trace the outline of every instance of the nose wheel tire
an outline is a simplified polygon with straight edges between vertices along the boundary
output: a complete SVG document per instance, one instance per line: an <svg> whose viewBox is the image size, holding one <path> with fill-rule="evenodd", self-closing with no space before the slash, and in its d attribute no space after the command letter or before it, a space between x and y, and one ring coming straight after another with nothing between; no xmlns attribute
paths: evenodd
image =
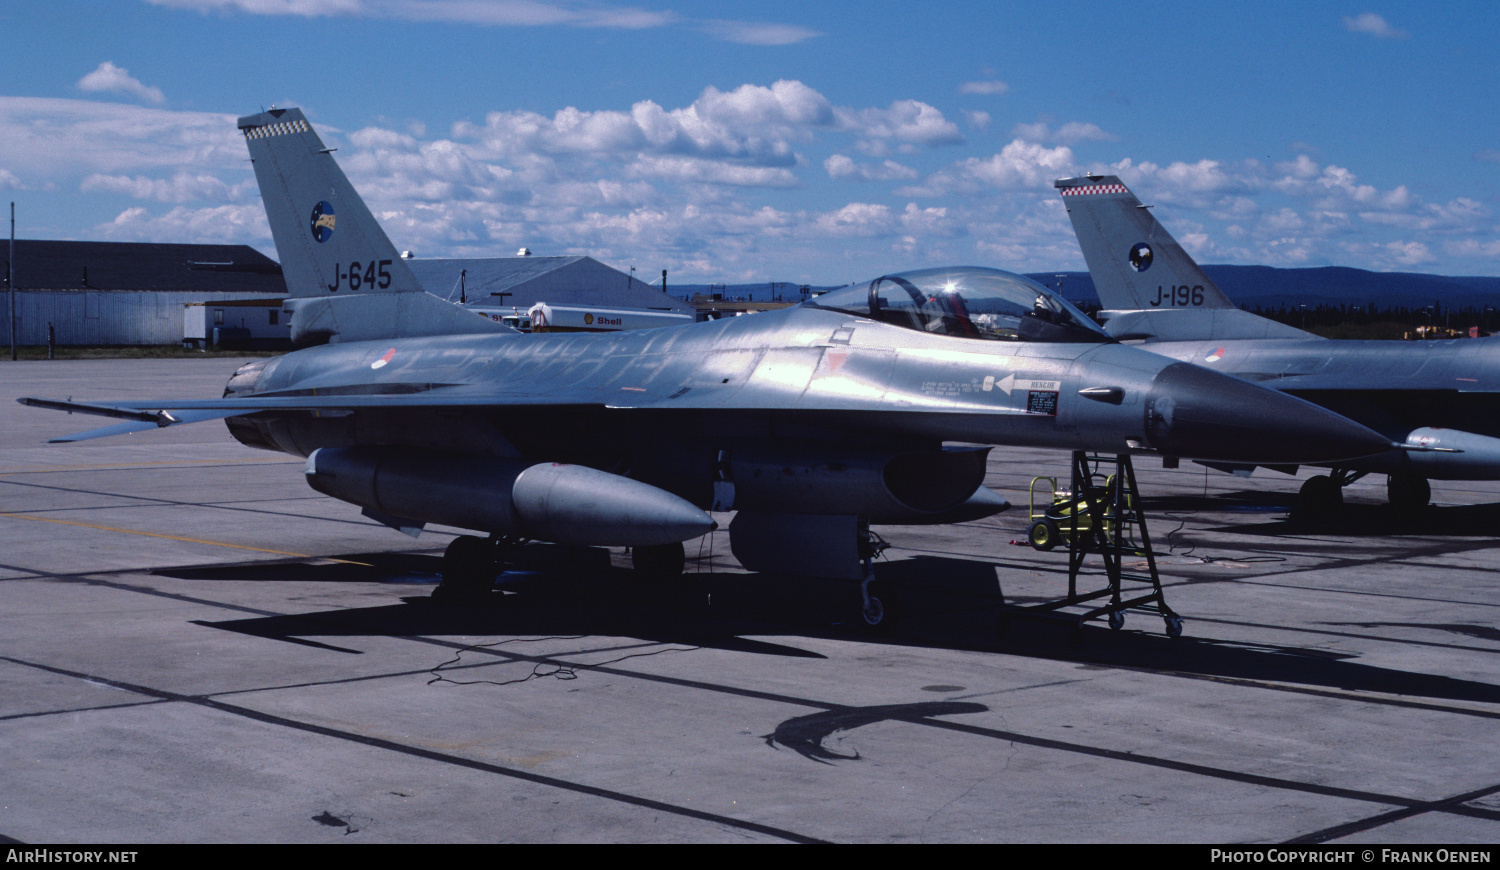
<svg viewBox="0 0 1500 870"><path fill-rule="evenodd" d="M1317 475L1307 480L1300 488L1298 510L1312 517L1337 511L1343 506L1343 490L1333 478L1327 475Z"/></svg>
<svg viewBox="0 0 1500 870"><path fill-rule="evenodd" d="M859 605L859 617L866 629L883 633L890 629L892 621L892 610L887 603L892 601L891 589L888 582L875 580L873 574L868 574L859 587L860 600Z"/></svg>

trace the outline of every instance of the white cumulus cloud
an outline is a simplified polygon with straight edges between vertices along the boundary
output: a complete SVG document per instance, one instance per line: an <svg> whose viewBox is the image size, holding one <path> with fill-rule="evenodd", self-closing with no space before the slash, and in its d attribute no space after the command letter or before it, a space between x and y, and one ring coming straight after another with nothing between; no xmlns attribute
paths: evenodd
<svg viewBox="0 0 1500 870"><path fill-rule="evenodd" d="M915 145L928 146L959 144L965 141L957 125L947 119L941 111L930 105L916 100L896 100L887 108L850 109L842 108L837 110L838 118L843 127L873 139L891 139Z"/></svg>
<svg viewBox="0 0 1500 870"><path fill-rule="evenodd" d="M80 190L85 193L94 192L122 193L138 199L148 199L169 203L179 203L208 200L224 201L238 198L237 193L221 179L213 175L178 172L170 179L155 179L142 176L129 177L93 174L85 178L80 185Z"/></svg>
<svg viewBox="0 0 1500 870"><path fill-rule="evenodd" d="M1117 141L1118 137L1103 130L1093 123L1069 122L1054 129L1042 121L1031 124L1018 124L1013 128L1012 135L1017 138L1031 142L1072 145L1085 141Z"/></svg>
<svg viewBox="0 0 1500 870"><path fill-rule="evenodd" d="M108 92L124 93L158 105L166 101L161 89L147 86L130 75L126 69L117 66L109 61L104 61L93 71L81 78L76 84L79 89L89 93Z"/></svg>
<svg viewBox="0 0 1500 870"><path fill-rule="evenodd" d="M888 159L879 164L861 164L844 154L833 154L823 162L829 177L843 179L853 179L882 181L915 179L918 175L916 170Z"/></svg>
<svg viewBox="0 0 1500 870"><path fill-rule="evenodd" d="M147 0L152 4L207 13L239 13L268 16L365 18L465 24L496 27L562 26L624 30L641 30L673 26L688 27L726 41L749 45L778 46L795 44L822 35L815 30L795 24L717 19L693 20L670 10L655 10L583 0Z"/></svg>
<svg viewBox="0 0 1500 870"><path fill-rule="evenodd" d="M1383 39L1404 39L1408 37L1408 33L1389 24L1381 15L1369 11L1355 16L1346 16L1342 19L1344 28L1351 32L1364 34Z"/></svg>
<svg viewBox="0 0 1500 870"><path fill-rule="evenodd" d="M218 206L196 209L179 206L160 216L154 216L144 207L133 207L122 212L114 220L93 228L100 238L117 241L174 242L213 244L243 244L253 241L269 241L271 237L263 207L258 202L251 204Z"/></svg>
<svg viewBox="0 0 1500 870"><path fill-rule="evenodd" d="M0 96L0 142L4 142L6 167L33 176L55 176L76 173L123 174L192 167L194 171L233 170L247 176L249 167L243 138L235 128L235 116L202 112L177 112L128 104L78 100Z"/></svg>
<svg viewBox="0 0 1500 870"><path fill-rule="evenodd" d="M819 32L801 26L785 24L720 20L706 20L699 25L703 31L727 41L743 44L773 46L790 45L820 36Z"/></svg>
<svg viewBox="0 0 1500 870"><path fill-rule="evenodd" d="M897 195L930 197L955 192L973 193L988 189L1009 190L1049 186L1052 180L1065 174L1074 164L1073 152L1066 146L1049 147L1017 139L1006 145L1001 151L986 158L968 158L930 175L918 185L896 190Z"/></svg>
<svg viewBox="0 0 1500 870"><path fill-rule="evenodd" d="M978 95L1000 95L1006 93L1009 89L1008 84L1003 81L995 80L983 80L966 82L959 86L959 92L963 94Z"/></svg>

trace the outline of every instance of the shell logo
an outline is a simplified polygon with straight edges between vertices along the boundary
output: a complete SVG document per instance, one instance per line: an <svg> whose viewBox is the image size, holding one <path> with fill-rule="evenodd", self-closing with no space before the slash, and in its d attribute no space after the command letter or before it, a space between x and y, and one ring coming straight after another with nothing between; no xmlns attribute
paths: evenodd
<svg viewBox="0 0 1500 870"><path fill-rule="evenodd" d="M594 321L594 316L590 313L586 313L584 316L584 321L586 325L592 325Z"/></svg>

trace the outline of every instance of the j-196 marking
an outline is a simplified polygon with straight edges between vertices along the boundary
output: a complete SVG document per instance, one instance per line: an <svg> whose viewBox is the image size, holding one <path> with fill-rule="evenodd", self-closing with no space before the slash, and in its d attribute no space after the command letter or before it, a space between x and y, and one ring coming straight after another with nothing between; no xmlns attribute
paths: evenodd
<svg viewBox="0 0 1500 870"><path fill-rule="evenodd" d="M1173 307L1201 306L1204 302L1204 287L1200 285L1172 285L1170 289L1159 284L1157 298L1149 303L1154 307L1165 305Z"/></svg>
<svg viewBox="0 0 1500 870"><path fill-rule="evenodd" d="M347 280L350 291L358 291L363 285L384 289L390 286L392 277L388 269L393 260L387 260L372 261L364 266L358 261L351 261L346 271L342 266L337 266L336 282L327 286L331 293L338 291L342 282Z"/></svg>

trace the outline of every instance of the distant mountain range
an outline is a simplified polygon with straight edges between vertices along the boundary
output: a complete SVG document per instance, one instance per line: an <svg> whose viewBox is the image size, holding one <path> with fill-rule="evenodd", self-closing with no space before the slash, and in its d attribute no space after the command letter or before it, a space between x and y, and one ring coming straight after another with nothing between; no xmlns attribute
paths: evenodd
<svg viewBox="0 0 1500 870"><path fill-rule="evenodd" d="M1500 306L1500 277L1454 277L1415 273L1373 272L1344 266L1284 269L1264 266L1206 265L1203 270L1236 303L1252 307L1339 305L1421 308L1434 304L1453 309L1491 305ZM1097 305L1099 300L1088 272L1026 273L1045 286L1056 288L1061 274L1062 295L1071 301ZM770 282L753 284L722 285L680 284L668 288L673 296L718 292L730 299L768 301L774 297ZM776 298L791 301L801 301L800 284L777 284ZM809 292L816 293L838 288L814 285Z"/></svg>

